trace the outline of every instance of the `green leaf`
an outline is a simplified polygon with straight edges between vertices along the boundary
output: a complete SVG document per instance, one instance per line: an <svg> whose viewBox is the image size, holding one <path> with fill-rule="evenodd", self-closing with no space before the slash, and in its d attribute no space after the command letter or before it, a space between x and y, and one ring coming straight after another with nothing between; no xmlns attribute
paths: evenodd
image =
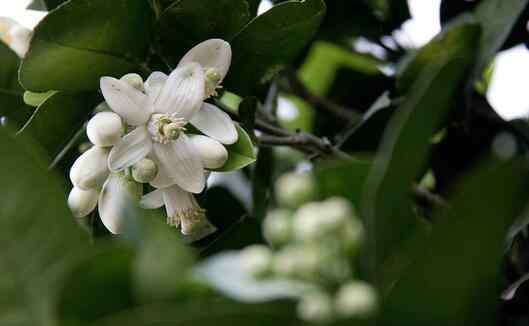
<svg viewBox="0 0 529 326"><path fill-rule="evenodd" d="M256 112L258 108L259 103L257 97L248 97L243 100L238 107L238 111L241 119L241 125L244 129L249 135L254 142L256 139L254 131L256 115Z"/></svg>
<svg viewBox="0 0 529 326"><path fill-rule="evenodd" d="M161 14L159 25L160 46L162 54L172 65L176 65L184 54L190 49L199 43L211 38L219 38L229 41L247 24L250 19L249 7L245 0L180 0L175 2Z"/></svg>
<svg viewBox="0 0 529 326"><path fill-rule="evenodd" d="M370 257L375 279L380 287L386 289L398 274L394 269L385 268L385 264L393 264L392 255L401 255L400 250L411 251L421 245L409 245L413 238L424 239L424 229L417 219L412 209L412 203L410 195L413 183L423 174L431 148L430 140L443 124L453 108L454 100L466 80L467 74L471 67L479 37L479 26L470 22L453 26L442 35L420 50L415 59L404 74L406 82L412 85L404 102L390 121L385 133L372 169L368 178L367 187L362 209L364 217L367 222L371 252ZM397 275L381 275L387 270L391 270ZM407 264L404 258L399 260L402 269ZM385 283L380 283L383 278Z"/></svg>
<svg viewBox="0 0 529 326"><path fill-rule="evenodd" d="M0 178L4 186L0 191L0 244L2 248L0 255L0 271L2 275L0 282L0 311L0 325L56 325L54 304L57 297L57 288L78 258L88 250L88 236L76 225L66 205L65 195L56 175L47 170L48 163L42 150L24 137L15 137L4 128L0 128Z"/></svg>
<svg viewBox="0 0 529 326"><path fill-rule="evenodd" d="M504 241L507 229L512 222L524 209L528 200L529 174L526 160L521 158L502 162L490 162L476 170L469 176L463 178L449 210L435 228L431 237L427 244L422 246L420 258L405 272L394 288L392 293L384 304L383 325L495 325L495 314L498 301L496 287L499 268L502 258ZM478 305L475 298L479 298Z"/></svg>
<svg viewBox="0 0 529 326"><path fill-rule="evenodd" d="M315 34L325 14L325 3L320 0L307 0L302 2L296 1L288 1L277 5L265 13L253 19L231 42L233 53L233 57L231 69L224 84L226 88L242 95L249 95L260 85L268 81L287 64L291 63L307 44Z"/></svg>
<svg viewBox="0 0 529 326"><path fill-rule="evenodd" d="M258 150L257 161L254 169L252 172L252 187L253 217L260 221L264 219L269 202L272 196L273 179L275 164L275 159L273 149L263 147Z"/></svg>
<svg viewBox="0 0 529 326"><path fill-rule="evenodd" d="M220 168L214 171L225 172L232 171L240 169L252 163L256 160L255 152L250 138L243 128L237 126L238 135L239 137L236 143L231 145L227 145L226 148L228 151L228 159L226 163Z"/></svg>
<svg viewBox="0 0 529 326"><path fill-rule="evenodd" d="M56 93L50 97L38 107L20 132L28 135L32 137L45 148L50 158L53 159L61 152L64 147L81 128L97 104L100 100L100 96L96 93L79 93L75 94L69 93Z"/></svg>
<svg viewBox="0 0 529 326"><path fill-rule="evenodd" d="M0 62L2 63L0 66L0 89L6 91L11 91L19 93L22 89L18 82L18 70L20 62L20 59L15 52L10 49L7 45L0 41Z"/></svg>
<svg viewBox="0 0 529 326"><path fill-rule="evenodd" d="M144 60L149 46L154 16L149 2L142 0L118 1L96 0L78 0L68 2L48 14L36 28L32 39L30 50L23 61L20 71L20 80L25 89L35 92L44 92L49 90L72 91L92 90L99 88L99 79L103 76L120 77L127 73L136 71Z"/></svg>
<svg viewBox="0 0 529 326"><path fill-rule="evenodd" d="M518 18L526 7L529 2L528 0L488 0L486 1L481 1L475 12L475 16L482 26L482 32L477 61L473 78L479 78L484 70L507 39ZM526 21L522 22L525 28Z"/></svg>

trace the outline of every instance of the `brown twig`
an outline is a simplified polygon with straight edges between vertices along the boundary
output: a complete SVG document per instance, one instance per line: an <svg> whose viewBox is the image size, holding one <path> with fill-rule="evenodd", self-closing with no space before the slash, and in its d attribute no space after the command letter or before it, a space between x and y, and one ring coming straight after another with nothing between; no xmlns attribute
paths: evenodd
<svg viewBox="0 0 529 326"><path fill-rule="evenodd" d="M357 121L360 119L361 115L353 109L344 107L339 105L324 97L313 94L304 84L297 76L294 71L287 71L285 74L289 82L290 87L292 92L296 95L302 98L307 102L317 108L322 109L332 114L340 119L344 119L348 121Z"/></svg>

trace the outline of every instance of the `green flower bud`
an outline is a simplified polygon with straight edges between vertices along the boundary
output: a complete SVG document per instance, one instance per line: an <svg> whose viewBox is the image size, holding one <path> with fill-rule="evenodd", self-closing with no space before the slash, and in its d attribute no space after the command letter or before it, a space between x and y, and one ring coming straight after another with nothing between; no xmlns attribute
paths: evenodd
<svg viewBox="0 0 529 326"><path fill-rule="evenodd" d="M315 292L304 296L298 304L297 308L297 312L300 319L310 322L317 323L325 323L331 321L334 313L333 308L333 303L331 297L327 294L323 292Z"/></svg>
<svg viewBox="0 0 529 326"><path fill-rule="evenodd" d="M264 220L263 225L263 230L264 236L267 241L273 245L278 246L284 245L291 239L292 235L292 215L290 211L285 209L277 209L269 212Z"/></svg>
<svg viewBox="0 0 529 326"><path fill-rule="evenodd" d="M316 196L316 186L312 176L310 173L298 173L295 172L291 173L285 174L276 181L275 189L277 194L277 199L280 205L292 208L296 208L304 203L314 199Z"/></svg>
<svg viewBox="0 0 529 326"><path fill-rule="evenodd" d="M254 277L261 278L265 276L270 272L272 264L272 254L271 250L267 247L263 245L253 245L244 249L241 253L241 258L242 268L248 273Z"/></svg>
<svg viewBox="0 0 529 326"><path fill-rule="evenodd" d="M339 315L345 318L358 318L360 319L372 316L377 311L377 296L374 288L365 282L355 281L356 282L351 282L342 286L337 293L335 303L335 308Z"/></svg>
<svg viewBox="0 0 529 326"><path fill-rule="evenodd" d="M140 183L148 183L152 181L157 176L158 170L156 163L150 159L144 158L132 166L131 170L132 176L134 180Z"/></svg>

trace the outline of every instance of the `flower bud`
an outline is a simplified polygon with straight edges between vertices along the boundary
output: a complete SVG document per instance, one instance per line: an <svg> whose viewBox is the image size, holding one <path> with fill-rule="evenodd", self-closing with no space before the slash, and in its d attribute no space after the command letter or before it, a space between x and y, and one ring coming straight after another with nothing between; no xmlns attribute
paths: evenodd
<svg viewBox="0 0 529 326"><path fill-rule="evenodd" d="M320 251L316 248L309 246L291 245L284 248L277 253L274 260L273 270L280 276L288 278L300 278L300 279L313 281L319 277L319 271L322 261Z"/></svg>
<svg viewBox="0 0 529 326"><path fill-rule="evenodd" d="M93 211L97 205L99 195L99 191L95 189L85 190L79 189L81 188L74 187L71 191L68 198L68 205L74 216L78 218L85 217Z"/></svg>
<svg viewBox="0 0 529 326"><path fill-rule="evenodd" d="M125 75L120 79L120 80L125 82L140 91L143 92L145 91L144 84L142 77L139 75L134 73L130 73Z"/></svg>
<svg viewBox="0 0 529 326"><path fill-rule="evenodd" d="M296 239L302 241L312 241L320 239L327 234L325 227L325 216L320 203L313 202L304 205L297 210L293 218L293 234Z"/></svg>
<svg viewBox="0 0 529 326"><path fill-rule="evenodd" d="M304 296L298 304L297 308L297 312L300 319L310 322L319 323L323 323L328 322L332 320L333 314L333 306L331 297L327 294L323 292L315 292Z"/></svg>
<svg viewBox="0 0 529 326"><path fill-rule="evenodd" d="M296 208L304 203L314 199L316 194L316 186L312 176L310 173L301 173L294 172L285 174L279 178L276 182L275 188L279 204L286 207Z"/></svg>
<svg viewBox="0 0 529 326"><path fill-rule="evenodd" d="M120 116L112 112L101 112L96 114L93 118L91 118L87 125L87 135L90 141L97 146L106 147L115 145L121 138L125 132L123 124Z"/></svg>
<svg viewBox="0 0 529 326"><path fill-rule="evenodd" d="M263 230L264 236L267 241L273 245L279 246L285 244L289 241L291 237L292 227L292 219L290 211L283 209L277 209L269 212L264 220L263 225Z"/></svg>
<svg viewBox="0 0 529 326"><path fill-rule="evenodd" d="M73 185L84 190L99 188L102 186L109 174L107 161L109 152L108 149L99 147L93 147L81 155L73 164L70 171L70 179Z"/></svg>
<svg viewBox="0 0 529 326"><path fill-rule="evenodd" d="M326 200L321 203L321 210L325 216L325 221L327 229L332 230L340 230L348 220L352 219L353 215L353 210L351 205L349 201L344 198L338 197L334 197Z"/></svg>
<svg viewBox="0 0 529 326"><path fill-rule="evenodd" d="M270 272L272 264L272 251L267 247L263 245L253 245L244 249L241 253L241 261L242 267L246 272L254 277L259 278L266 276Z"/></svg>
<svg viewBox="0 0 529 326"><path fill-rule="evenodd" d="M342 286L337 293L335 304L336 311L343 317L348 318L365 318L375 314L377 307L377 296L375 291L372 286L364 282L356 281L355 282L351 282Z"/></svg>
<svg viewBox="0 0 529 326"><path fill-rule="evenodd" d="M225 147L219 142L211 138L205 136L199 135L195 135L190 137L190 139L193 145L198 152L204 165L208 169L216 169L222 167L228 159L228 153Z"/></svg>
<svg viewBox="0 0 529 326"><path fill-rule="evenodd" d="M155 162L149 159L144 158L132 166L132 176L134 180L140 183L148 183L152 181L157 176L158 170L157 166Z"/></svg>

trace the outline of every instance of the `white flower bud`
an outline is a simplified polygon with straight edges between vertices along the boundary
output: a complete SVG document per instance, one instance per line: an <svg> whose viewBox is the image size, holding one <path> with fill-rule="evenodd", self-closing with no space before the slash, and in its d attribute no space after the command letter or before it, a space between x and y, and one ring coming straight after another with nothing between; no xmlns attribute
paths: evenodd
<svg viewBox="0 0 529 326"><path fill-rule="evenodd" d="M310 241L317 240L326 235L325 224L325 219L324 212L322 211L320 203L313 202L304 205L297 210L293 218L293 233L295 238L301 241Z"/></svg>
<svg viewBox="0 0 529 326"><path fill-rule="evenodd" d="M190 139L194 147L199 154L204 165L208 169L216 169L222 167L228 158L228 153L225 147L219 142L211 138L205 136L199 135L192 135Z"/></svg>
<svg viewBox="0 0 529 326"><path fill-rule="evenodd" d="M74 216L78 218L85 217L93 211L97 205L99 195L99 191L95 189L85 190L79 189L81 188L74 187L71 191L68 198L68 205L72 212Z"/></svg>
<svg viewBox="0 0 529 326"><path fill-rule="evenodd" d="M81 155L73 164L70 171L70 178L73 185L84 190L99 188L102 186L109 174L107 161L109 152L108 149L99 147L93 147Z"/></svg>
<svg viewBox="0 0 529 326"><path fill-rule="evenodd" d="M283 209L277 209L269 212L264 220L263 225L263 230L264 236L268 242L274 245L284 245L290 240L292 231L292 215L289 210Z"/></svg>
<svg viewBox="0 0 529 326"><path fill-rule="evenodd" d="M316 280L319 276L319 271L322 261L322 257L318 249L310 246L290 245L279 251L275 256L273 270L280 276L290 278L300 278L306 280Z"/></svg>
<svg viewBox="0 0 529 326"><path fill-rule="evenodd" d="M112 112L101 112L96 114L93 118L91 118L87 125L87 135L90 141L97 146L106 147L115 145L121 138L125 132L123 124L120 116Z"/></svg>
<svg viewBox="0 0 529 326"><path fill-rule="evenodd" d="M132 176L134 180L140 183L148 183L152 181L157 176L158 170L157 166L155 162L149 159L144 158L132 166Z"/></svg>
<svg viewBox="0 0 529 326"><path fill-rule="evenodd" d="M244 249L241 253L241 263L242 267L246 272L254 277L258 278L266 276L270 272L272 264L272 254L271 250L267 247L263 245L253 245Z"/></svg>
<svg viewBox="0 0 529 326"><path fill-rule="evenodd" d="M298 304L297 308L297 312L300 319L310 322L319 323L323 323L331 321L333 317L333 305L331 297L325 293L321 292L316 292L304 296Z"/></svg>
<svg viewBox="0 0 529 326"><path fill-rule="evenodd" d="M375 314L377 307L377 296L374 288L365 282L355 281L344 285L340 288L336 296L335 306L337 311L342 317L349 318L365 318Z"/></svg>
<svg viewBox="0 0 529 326"><path fill-rule="evenodd" d="M312 176L310 173L301 173L293 172L282 175L276 182L275 188L279 204L291 208L296 208L304 203L314 199L316 192L316 186Z"/></svg>
<svg viewBox="0 0 529 326"><path fill-rule="evenodd" d="M141 76L135 73L130 73L125 75L120 79L120 80L125 82L140 91L143 92L145 91L144 84L143 80Z"/></svg>
<svg viewBox="0 0 529 326"><path fill-rule="evenodd" d="M344 198L336 197L328 199L321 203L321 211L325 216L325 220L327 228L331 230L336 230L341 229L348 220L352 219L353 215L353 210L351 205L349 201Z"/></svg>

